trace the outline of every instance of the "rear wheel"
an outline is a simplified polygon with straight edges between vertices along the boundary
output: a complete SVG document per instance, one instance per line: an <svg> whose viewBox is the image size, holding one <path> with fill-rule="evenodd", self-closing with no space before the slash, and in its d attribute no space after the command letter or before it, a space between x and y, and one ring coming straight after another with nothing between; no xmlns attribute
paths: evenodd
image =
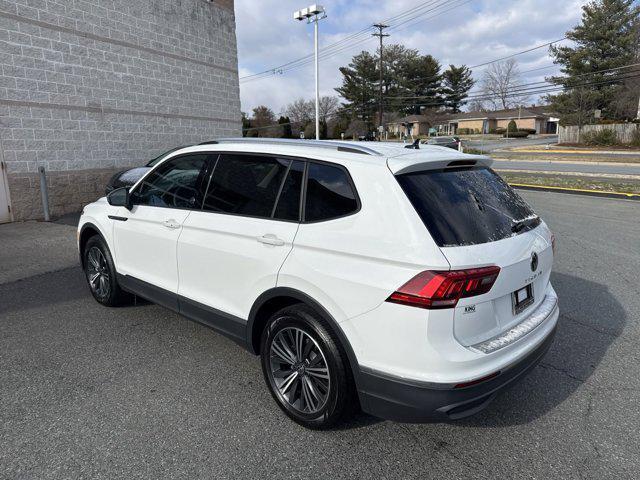
<svg viewBox="0 0 640 480"><path fill-rule="evenodd" d="M310 428L320 429L328 428L345 419L353 413L357 404L354 385L346 356L342 353L334 336L315 312L304 305L300 304L281 310L272 316L263 332L261 344L261 361L265 380L273 397L284 412L296 422Z"/></svg>
<svg viewBox="0 0 640 480"><path fill-rule="evenodd" d="M96 235L88 239L83 254L85 275L91 292L96 301L106 306L118 306L126 303L131 297L120 288L117 282L115 267L109 250L104 240L100 236Z"/></svg>

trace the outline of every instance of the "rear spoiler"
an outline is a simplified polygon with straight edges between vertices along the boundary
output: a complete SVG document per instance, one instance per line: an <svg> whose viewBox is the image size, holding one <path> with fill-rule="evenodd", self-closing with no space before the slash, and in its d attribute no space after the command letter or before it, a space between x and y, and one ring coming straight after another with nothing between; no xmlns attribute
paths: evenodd
<svg viewBox="0 0 640 480"><path fill-rule="evenodd" d="M422 155L418 154L412 155L404 155L388 158L387 163L388 167L394 175L398 175L427 170L436 170L450 168L459 168L479 166L488 167L492 166L493 160L489 157L480 155L460 154L436 156L432 154L428 155Z"/></svg>

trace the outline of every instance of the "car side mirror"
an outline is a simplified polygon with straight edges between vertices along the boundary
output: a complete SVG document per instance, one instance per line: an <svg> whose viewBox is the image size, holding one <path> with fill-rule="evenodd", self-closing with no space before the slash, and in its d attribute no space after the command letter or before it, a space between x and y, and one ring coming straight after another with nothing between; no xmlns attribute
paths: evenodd
<svg viewBox="0 0 640 480"><path fill-rule="evenodd" d="M113 190L107 197L108 203L113 206L121 206L131 210L132 206L128 187L124 187Z"/></svg>

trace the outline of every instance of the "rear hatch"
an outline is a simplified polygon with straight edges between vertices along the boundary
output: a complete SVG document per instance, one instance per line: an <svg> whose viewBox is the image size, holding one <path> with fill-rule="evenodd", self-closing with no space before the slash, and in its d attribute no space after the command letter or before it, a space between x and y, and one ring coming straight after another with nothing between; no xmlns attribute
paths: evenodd
<svg viewBox="0 0 640 480"><path fill-rule="evenodd" d="M491 290L485 294L460 299L454 309L454 336L464 346L474 345L501 334L530 316L545 298L553 259L550 232L527 203L494 172L484 164L474 166L415 170L395 175L398 181L437 244L454 270L491 266L500 266L500 272Z"/></svg>

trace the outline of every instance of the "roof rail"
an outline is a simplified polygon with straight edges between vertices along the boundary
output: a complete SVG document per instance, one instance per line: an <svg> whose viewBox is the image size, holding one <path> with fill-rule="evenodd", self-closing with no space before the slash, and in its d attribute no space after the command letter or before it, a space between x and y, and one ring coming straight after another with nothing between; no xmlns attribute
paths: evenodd
<svg viewBox="0 0 640 480"><path fill-rule="evenodd" d="M372 148L351 143L337 141L319 140L305 140L289 139L267 138L224 138L200 143L199 145L233 143L259 144L274 145L304 146L309 147L333 149L338 151L371 155L381 155L381 153Z"/></svg>

